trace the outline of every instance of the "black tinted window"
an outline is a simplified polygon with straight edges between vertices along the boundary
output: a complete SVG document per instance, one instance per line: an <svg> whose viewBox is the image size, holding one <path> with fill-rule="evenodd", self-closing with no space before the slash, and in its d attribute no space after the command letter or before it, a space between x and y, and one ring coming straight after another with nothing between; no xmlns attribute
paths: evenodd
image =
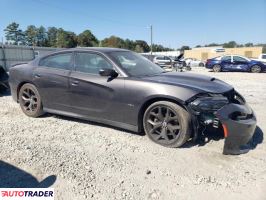
<svg viewBox="0 0 266 200"><path fill-rule="evenodd" d="M114 68L112 66L106 59L99 55L91 53L81 52L76 54L75 65L76 71L88 73L94 74L98 74L100 69L108 68L110 69Z"/></svg>
<svg viewBox="0 0 266 200"><path fill-rule="evenodd" d="M224 56L223 58L222 56L222 61L231 61L231 56Z"/></svg>
<svg viewBox="0 0 266 200"><path fill-rule="evenodd" d="M266 59L266 54L264 55L262 55L262 59Z"/></svg>
<svg viewBox="0 0 266 200"><path fill-rule="evenodd" d="M243 62L248 61L246 59L238 56L234 56L233 59L234 61L238 61Z"/></svg>
<svg viewBox="0 0 266 200"><path fill-rule="evenodd" d="M70 70L71 68L71 63L72 53L61 53L63 54L58 54L49 56L41 60L39 64L40 66L44 66L54 68Z"/></svg>

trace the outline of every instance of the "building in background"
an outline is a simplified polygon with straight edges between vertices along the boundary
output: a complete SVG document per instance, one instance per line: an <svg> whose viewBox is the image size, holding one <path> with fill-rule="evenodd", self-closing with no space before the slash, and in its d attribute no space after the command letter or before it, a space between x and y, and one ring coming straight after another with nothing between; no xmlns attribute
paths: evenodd
<svg viewBox="0 0 266 200"><path fill-rule="evenodd" d="M205 60L219 56L231 54L235 54L244 56L250 58L258 58L258 57L262 52L263 47L248 47L228 48L224 48L221 46L216 46L214 47L207 47L193 48L190 50L185 50L184 55L185 58L194 58L205 61Z"/></svg>

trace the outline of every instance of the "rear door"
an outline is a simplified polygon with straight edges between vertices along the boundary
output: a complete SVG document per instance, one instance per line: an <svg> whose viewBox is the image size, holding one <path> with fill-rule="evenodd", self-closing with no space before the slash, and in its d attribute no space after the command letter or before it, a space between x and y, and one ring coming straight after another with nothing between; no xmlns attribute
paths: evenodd
<svg viewBox="0 0 266 200"><path fill-rule="evenodd" d="M238 56L233 56L232 70L235 71L247 71L248 69L248 60L242 57Z"/></svg>
<svg viewBox="0 0 266 200"><path fill-rule="evenodd" d="M102 55L98 53L85 51L86 52L75 52L75 69L71 72L70 77L70 98L72 110L73 112L83 116L94 118L101 118L109 120L123 122L123 114L117 112L121 106L121 94L123 94L124 88L124 78L120 76L112 80L105 76L99 76L99 69L109 68L113 68L113 65Z"/></svg>
<svg viewBox="0 0 266 200"><path fill-rule="evenodd" d="M35 85L36 85L41 96L44 107L51 109L67 111L70 105L68 96L69 80L69 76L73 63L73 52L64 52L61 53L50 55L40 60L39 65L35 69L33 73L33 81Z"/></svg>

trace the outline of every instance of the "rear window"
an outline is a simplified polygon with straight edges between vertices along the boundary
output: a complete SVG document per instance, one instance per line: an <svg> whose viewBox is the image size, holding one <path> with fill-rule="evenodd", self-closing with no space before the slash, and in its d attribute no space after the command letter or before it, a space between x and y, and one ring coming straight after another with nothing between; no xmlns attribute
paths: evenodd
<svg viewBox="0 0 266 200"><path fill-rule="evenodd" d="M68 53L62 53L54 55L49 56L42 59L39 63L40 66L50 67L53 68L69 70L71 69L72 57L72 53L70 52Z"/></svg>

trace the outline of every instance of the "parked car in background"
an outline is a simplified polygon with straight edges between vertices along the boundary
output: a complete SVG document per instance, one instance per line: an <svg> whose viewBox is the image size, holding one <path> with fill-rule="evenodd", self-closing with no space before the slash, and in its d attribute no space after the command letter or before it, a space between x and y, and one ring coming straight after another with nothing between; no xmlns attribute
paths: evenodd
<svg viewBox="0 0 266 200"><path fill-rule="evenodd" d="M9 78L8 74L0 65L0 91L3 90L5 90L9 88L8 82L8 78Z"/></svg>
<svg viewBox="0 0 266 200"><path fill-rule="evenodd" d="M158 65L162 67L172 67L173 62L171 58L167 56L156 56L155 58L154 56L153 62Z"/></svg>
<svg viewBox="0 0 266 200"><path fill-rule="evenodd" d="M265 71L266 67L262 62L255 60L250 59L246 57L237 55L224 55L226 56L221 56L210 59L207 60L206 64L206 68L211 69L215 72L226 71L242 71L255 73L259 73L263 71Z"/></svg>
<svg viewBox="0 0 266 200"><path fill-rule="evenodd" d="M259 59L253 59L255 60L263 62L265 65L266 63L266 54L260 54L258 58Z"/></svg>
<svg viewBox="0 0 266 200"><path fill-rule="evenodd" d="M204 67L205 66L205 62L202 61L198 59L194 58L185 58L184 61L186 65L186 66L195 67Z"/></svg>

